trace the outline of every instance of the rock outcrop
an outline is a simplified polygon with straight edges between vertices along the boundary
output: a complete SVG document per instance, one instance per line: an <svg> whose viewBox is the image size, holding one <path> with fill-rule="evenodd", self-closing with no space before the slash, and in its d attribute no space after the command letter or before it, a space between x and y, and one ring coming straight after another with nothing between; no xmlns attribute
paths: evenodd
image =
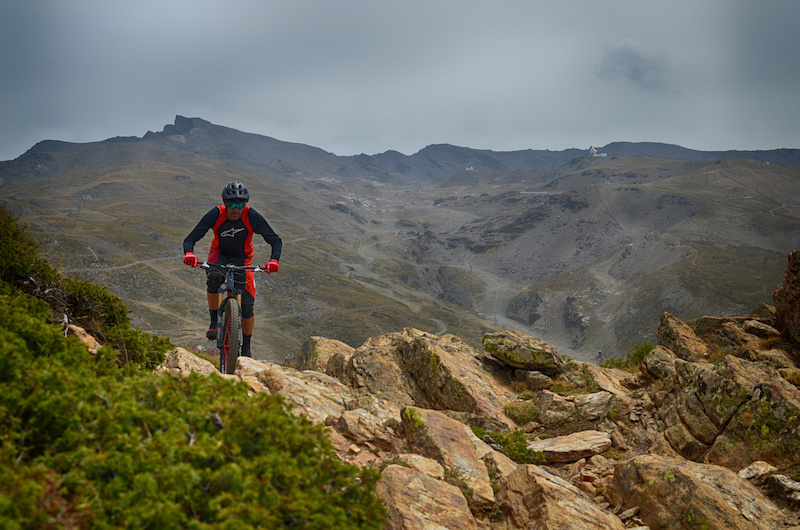
<svg viewBox="0 0 800 530"><path fill-rule="evenodd" d="M247 382L254 392L281 394L294 405L295 412L326 426L341 461L382 470L378 490L388 509L388 528L540 529L691 528L762 529L799 528L800 483L796 482L800 450L800 370L794 362L799 350L792 326L799 320L797 273L787 270L786 279L775 295L776 307L762 305L750 314L706 317L686 322L664 313L658 333L659 344L637 365L624 370L563 359L551 345L516 332L486 334L484 351L478 351L452 335L437 336L411 328L369 339L357 349L319 336L309 340L291 367L240 358L234 378ZM179 348L170 354L162 370L215 374L214 366Z"/></svg>
<svg viewBox="0 0 800 530"><path fill-rule="evenodd" d="M776 327L797 344L800 344L800 251L796 250L790 254L782 285L774 291L773 296L776 312Z"/></svg>

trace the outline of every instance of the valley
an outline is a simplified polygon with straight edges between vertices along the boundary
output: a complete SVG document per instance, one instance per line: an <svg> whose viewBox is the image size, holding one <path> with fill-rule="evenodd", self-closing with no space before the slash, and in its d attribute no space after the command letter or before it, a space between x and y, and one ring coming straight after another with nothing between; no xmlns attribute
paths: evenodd
<svg viewBox="0 0 800 530"><path fill-rule="evenodd" d="M595 158L577 150L563 154L530 152L498 153L434 145L413 156L339 157L314 148L235 131L194 118L178 118L174 127L126 141L68 144L43 142L15 161L0 162L0 186L7 205L41 242L40 252L61 271L105 285L129 305L135 326L196 348L205 348L204 273L182 265L181 242L201 216L219 203L219 192L228 180L244 181L251 190L251 206L262 213L285 241L279 274L258 276L254 356L279 362L295 355L309 336L319 335L359 346L366 338L411 327L438 334L451 333L476 346L487 331L514 328L554 344L560 353L582 360L622 356L631 345L654 340L653 330L664 310L684 319L749 311L762 302L769 304L789 252L800 246L800 168L749 158L708 159L687 150L677 152L690 159L660 158L658 148L632 143L636 156L625 156L620 143L607 146L615 155ZM255 239L256 263L268 258L268 245ZM209 235L195 247L202 259L210 241ZM743 156L767 158L771 152L745 152Z"/></svg>

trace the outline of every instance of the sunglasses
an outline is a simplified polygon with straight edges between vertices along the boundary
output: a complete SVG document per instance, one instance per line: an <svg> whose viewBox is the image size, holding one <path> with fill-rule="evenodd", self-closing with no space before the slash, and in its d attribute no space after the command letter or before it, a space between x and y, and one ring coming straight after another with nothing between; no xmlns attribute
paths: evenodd
<svg viewBox="0 0 800 530"><path fill-rule="evenodd" d="M226 202L226 207L232 209L242 209L245 207L246 203L238 203L228 202L227 204Z"/></svg>

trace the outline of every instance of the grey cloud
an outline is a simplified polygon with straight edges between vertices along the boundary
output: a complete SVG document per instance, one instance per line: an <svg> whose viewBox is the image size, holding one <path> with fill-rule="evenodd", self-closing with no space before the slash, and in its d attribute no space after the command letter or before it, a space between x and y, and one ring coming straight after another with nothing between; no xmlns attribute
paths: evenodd
<svg viewBox="0 0 800 530"><path fill-rule="evenodd" d="M434 142L500 150L535 148L561 149L624 140L661 141L698 149L748 149L798 146L800 109L796 102L800 87L800 41L795 34L800 2L785 0L756 3L749 0L676 1L667 11L660 4L611 0L599 8L596 0L569 2L503 2L416 0L402 2L293 0L254 2L250 0L141 0L132 3L97 0L0 1L0 94L0 160L14 159L39 140L94 141L118 135L138 135L164 127L177 114L200 117L219 124L288 141L309 144L343 155L394 149L410 154ZM625 39L612 48L602 49L610 34Z"/></svg>
<svg viewBox="0 0 800 530"><path fill-rule="evenodd" d="M634 44L626 42L606 52L595 69L596 73L601 79L608 80L619 78L625 78L640 89L651 92L660 93L666 92L669 87L666 78L668 67L666 59L660 55L647 55Z"/></svg>

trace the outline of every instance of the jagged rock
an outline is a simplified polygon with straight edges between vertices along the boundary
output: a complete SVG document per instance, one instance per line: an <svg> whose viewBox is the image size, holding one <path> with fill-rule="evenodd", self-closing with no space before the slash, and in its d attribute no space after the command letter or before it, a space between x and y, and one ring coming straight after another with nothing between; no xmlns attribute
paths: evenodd
<svg viewBox="0 0 800 530"><path fill-rule="evenodd" d="M490 477L505 477L511 474L519 465L501 452L494 451L490 451L483 456L483 459L489 471Z"/></svg>
<svg viewBox="0 0 800 530"><path fill-rule="evenodd" d="M484 370L476 351L458 338L451 335L440 337L407 327L403 332L388 334L378 339L368 341L354 352L347 362L341 364L337 359L341 355L334 355L328 363L328 373L338 378L353 388L362 388L398 405L481 414L512 428L514 424L503 411L504 404L514 399L515 395L510 389Z"/></svg>
<svg viewBox="0 0 800 530"><path fill-rule="evenodd" d="M664 432L665 439L674 450L683 457L693 461L701 461L708 450L708 446L694 438L685 425L679 421L677 414L672 417L674 422L670 424L668 420L664 420L669 426ZM661 418L670 418L670 415L662 412Z"/></svg>
<svg viewBox="0 0 800 530"><path fill-rule="evenodd" d="M686 324L693 330L697 337L708 344L719 343L725 344L726 339L720 337L724 332L725 326L730 323L735 327L741 328L743 323L751 317L743 315L734 315L736 314L719 317L711 316L704 316L687 321Z"/></svg>
<svg viewBox="0 0 800 530"><path fill-rule="evenodd" d="M264 369L264 363L249 357L241 356L237 358L236 368L233 374L237 376L243 381L249 385L254 392L265 392L270 393L268 387L261 381L257 377L258 372Z"/></svg>
<svg viewBox="0 0 800 530"><path fill-rule="evenodd" d="M568 482L535 465L520 465L509 475L501 480L503 487L498 494L498 501L503 510L509 513L514 528L590 530L611 530L624 528L622 521L614 515L600 508L585 494Z"/></svg>
<svg viewBox="0 0 800 530"><path fill-rule="evenodd" d="M642 455L617 464L607 495L610 503L622 510L639 506L638 517L652 528L698 528L753 529L774 529L784 527L784 519L779 508L766 497L755 487L732 471L723 467L661 457L653 455Z"/></svg>
<svg viewBox="0 0 800 530"><path fill-rule="evenodd" d="M766 460L774 464L787 461L790 456L781 452L797 446L796 435L797 425L800 420L800 391L783 380L776 369L763 363L754 363L728 355L722 364L716 366L705 364L678 363L683 395L695 394L701 403L702 414L723 432L714 439L714 443L705 458L706 462L720 464L733 469L740 469L755 460ZM682 419L702 417L700 410L692 410L686 407L681 414Z"/></svg>
<svg viewBox="0 0 800 530"><path fill-rule="evenodd" d="M483 340L484 348L495 358L509 366L520 369L539 371L547 375L555 375L565 364L559 355L555 347L537 338L515 331L504 331L485 334Z"/></svg>
<svg viewBox="0 0 800 530"><path fill-rule="evenodd" d="M516 419L528 417L533 420L548 425L557 425L572 421L586 420L593 421L604 418L608 413L613 395L612 393L604 391L565 397L548 390L540 390L528 401L510 403L505 407L509 414Z"/></svg>
<svg viewBox="0 0 800 530"><path fill-rule="evenodd" d="M734 472L758 460L782 468L795 464L800 448L800 396L798 369L769 323L772 314L768 306L753 314L701 318L688 325L667 314L659 336L682 355L660 343L644 360L638 373L574 361L552 370L553 379L536 370L515 367L495 356L479 352L452 335L440 337L409 328L369 339L358 349L313 337L297 362L327 371L300 370L240 357L235 374L223 377L245 381L253 390L282 394L298 412L327 427L336 455L344 462L383 470L379 490L391 513L388 528L617 528L649 525L654 528L723 524L735 528L781 528L780 516L789 516L728 477L744 482L747 475L758 485L775 471L747 468L737 478ZM525 422L525 432L569 432L575 428L594 429L527 443L526 447L544 454L551 470L512 462L493 438L491 447L475 436L468 425L489 433L516 428L508 415ZM214 366L182 349L171 352L161 370L218 374ZM541 388L517 398L522 373L536 377L536 385L560 385L573 394L566 396ZM793 504L793 484L779 477L770 486ZM598 454L613 448L608 457L624 455L634 471ZM538 340L515 332L513 344L528 344ZM714 359L707 360L709 348L714 347ZM693 499L691 488L702 490ZM619 518L604 509L613 507ZM654 461L641 460L647 452ZM734 471L721 471L714 463Z"/></svg>
<svg viewBox="0 0 800 530"><path fill-rule="evenodd" d="M514 371L514 376L515 380L521 383L527 390L535 391L545 389L551 386L553 382L552 378L549 377L541 372L528 370L519 369Z"/></svg>
<svg viewBox="0 0 800 530"><path fill-rule="evenodd" d="M102 345L99 342L83 328L72 324L66 324L66 333L75 337L86 345L88 350L91 354L95 355Z"/></svg>
<svg viewBox="0 0 800 530"><path fill-rule="evenodd" d="M704 363L693 364L676 359L676 365L680 390L677 394L676 406L679 418L694 438L707 446L712 444L728 423L738 407L745 401L746 390L730 386L729 378L736 362L718 367Z"/></svg>
<svg viewBox="0 0 800 530"><path fill-rule="evenodd" d="M340 341L317 336L312 336L301 347L300 354L297 360L297 366L291 366L301 370L312 370L325 373L328 362L334 355L339 355L346 360L352 355L355 350L350 346Z"/></svg>
<svg viewBox="0 0 800 530"><path fill-rule="evenodd" d="M450 418L441 412L413 407L407 407L401 412L409 446L417 453L439 462L447 473L452 473L456 480L463 480L464 484L472 490L476 502L484 506L494 503L495 499L487 469L482 457L493 450L489 446L477 438L467 426Z"/></svg>
<svg viewBox="0 0 800 530"><path fill-rule="evenodd" d="M473 428L477 428L489 432L503 432L508 431L509 427L507 424L481 414L466 412L448 410L444 410L443 413L460 422ZM504 409L508 415L508 407L513 404L508 404Z"/></svg>
<svg viewBox="0 0 800 530"><path fill-rule="evenodd" d="M547 463L555 463L572 462L602 453L611 448L612 444L610 435L604 432L596 431L581 431L569 435L551 438L543 440L530 442L527 447L533 451L542 452Z"/></svg>
<svg viewBox="0 0 800 530"><path fill-rule="evenodd" d="M234 371L234 374L240 377L255 377L261 371L265 369L265 363L246 356L237 357L236 367Z"/></svg>
<svg viewBox="0 0 800 530"><path fill-rule="evenodd" d="M183 375L187 375L192 372L198 372L208 375L213 373L219 374L218 369L210 362L198 357L181 347L177 347L169 352L164 363L159 370L171 370L179 372Z"/></svg>
<svg viewBox="0 0 800 530"><path fill-rule="evenodd" d="M643 366L650 375L667 387L672 387L677 381L676 357L674 353L662 345L658 345L647 355L643 361Z"/></svg>
<svg viewBox="0 0 800 530"><path fill-rule="evenodd" d="M716 365L704 362L692 363L674 357L670 350L659 346L645 358L643 365L647 372L657 379L662 388L653 387L651 399L661 404L657 414L666 426L664 436L672 448L684 457L692 460L723 465L732 469L741 469L757 459L766 460L774 464L790 462L794 457L777 447L800 449L796 440L797 425L800 421L800 394L797 388L785 381L774 367L764 362L752 362L729 355Z"/></svg>
<svg viewBox="0 0 800 530"><path fill-rule="evenodd" d="M333 420L326 420L327 424L334 426L336 430L349 439L362 443L368 443L378 447L382 450L395 453L400 451L402 447L402 442L392 427L361 407L356 409L343 411L339 417Z"/></svg>
<svg viewBox="0 0 800 530"><path fill-rule="evenodd" d="M236 374L246 381L251 378L264 385L269 392L282 395L296 406L296 410L316 423L324 424L335 430L337 435L343 438L337 445L337 452L343 460L360 465L371 463L377 459L366 452L353 453L348 449L353 442L379 451L398 452L404 443L395 429L400 424L400 408L375 396L361 393L344 385L336 379L321 373L312 371L300 371L290 368L240 357Z"/></svg>
<svg viewBox="0 0 800 530"><path fill-rule="evenodd" d="M750 314L751 318L755 319L759 321L767 324L775 328L776 310L775 306L771 306L761 302Z"/></svg>
<svg viewBox="0 0 800 530"><path fill-rule="evenodd" d="M794 363L784 350L778 349L770 349L768 350L759 350L755 360L766 363L780 370L783 369L790 369L794 367Z"/></svg>
<svg viewBox="0 0 800 530"><path fill-rule="evenodd" d="M408 340L401 343L399 353L405 371L416 383L426 396L426 408L441 410L451 410L481 414L498 421L510 427L515 424L503 413L503 406L516 397L510 388L485 371L482 364L478 361L479 355L474 349L455 336L449 335L439 337L414 330L415 334Z"/></svg>
<svg viewBox="0 0 800 530"><path fill-rule="evenodd" d="M436 479L440 480L444 480L444 469L441 464L434 460L414 453L402 453L397 456L397 460L405 464L409 467Z"/></svg>
<svg viewBox="0 0 800 530"><path fill-rule="evenodd" d="M779 337L781 334L777 329L767 324L760 321L751 319L744 322L742 327L744 331L751 334L764 339Z"/></svg>
<svg viewBox="0 0 800 530"><path fill-rule="evenodd" d="M786 367L790 362L783 352L776 350L772 350L770 346L765 346L769 339L774 339L780 337L780 332L769 324L753 318L752 315L729 315L722 317L715 317L705 316L688 322L689 326L695 331L696 335L713 349L735 355L742 358L754 361L759 360L765 360L778 367ZM775 320L768 317L769 321Z"/></svg>
<svg viewBox="0 0 800 530"><path fill-rule="evenodd" d="M573 401L559 394L547 390L543 390L536 393L531 401L531 405L535 406L538 411L538 422L545 424L554 425L561 424L571 419L577 419L576 407Z"/></svg>
<svg viewBox="0 0 800 530"><path fill-rule="evenodd" d="M767 480L768 485L784 499L795 502L800 502L800 482L793 480L785 475L779 474L772 474Z"/></svg>
<svg viewBox="0 0 800 530"><path fill-rule="evenodd" d="M435 479L420 471L397 465L389 465L383 471L377 486L377 493L386 503L388 518L386 529L453 529L468 530L477 529L477 524L461 491L456 487L440 480Z"/></svg>
<svg viewBox="0 0 800 530"><path fill-rule="evenodd" d="M619 401L630 402L628 386L635 384L633 375L625 370L601 367L592 363L576 362L582 370L586 370L601 389L612 394Z"/></svg>
<svg viewBox="0 0 800 530"><path fill-rule="evenodd" d="M574 396L572 400L578 412L582 418L591 421L600 419L605 417L609 411L612 395L610 392L602 391L593 393Z"/></svg>
<svg viewBox="0 0 800 530"><path fill-rule="evenodd" d="M688 325L669 313L663 313L660 324L658 328L657 336L658 344L663 346L673 352L680 358L687 361L699 361L707 359L708 355L708 347L694 332Z"/></svg>
<svg viewBox="0 0 800 530"><path fill-rule="evenodd" d="M298 411L316 423L324 423L328 416L339 417L354 399L352 390L334 378L318 372L309 371L301 372L274 364L264 364L263 369L258 372L256 377L274 394L280 394L297 407Z"/></svg>
<svg viewBox="0 0 800 530"><path fill-rule="evenodd" d="M784 274L783 283L773 292L773 299L775 306L775 327L796 343L800 345L800 251L796 250L789 254L787 267Z"/></svg>
<svg viewBox="0 0 800 530"><path fill-rule="evenodd" d="M766 476L777 471L777 468L766 462L762 461L756 461L747 467L741 470L737 473L739 477L757 483L761 482Z"/></svg>
<svg viewBox="0 0 800 530"><path fill-rule="evenodd" d="M334 354L329 361L326 373L336 378L352 388L362 388L373 394L402 406L420 404L425 407L425 395L404 373L398 357L398 343L403 340L402 333L396 333L369 340L349 355L344 352Z"/></svg>

